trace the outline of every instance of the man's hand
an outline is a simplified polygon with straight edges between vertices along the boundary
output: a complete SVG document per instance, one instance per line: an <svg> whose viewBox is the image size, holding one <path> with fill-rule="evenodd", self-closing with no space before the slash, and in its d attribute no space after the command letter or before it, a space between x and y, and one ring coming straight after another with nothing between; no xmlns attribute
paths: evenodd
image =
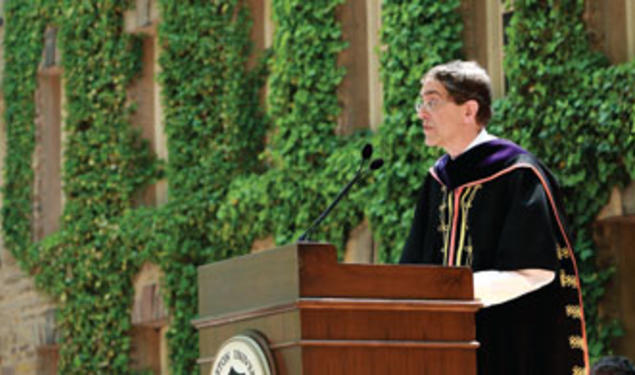
<svg viewBox="0 0 635 375"><path fill-rule="evenodd" d="M498 271L492 270L475 272L473 275L475 298L480 299L486 307L506 302L536 290L550 283L555 277L555 272L551 270L537 269L524 269L513 271Z"/></svg>

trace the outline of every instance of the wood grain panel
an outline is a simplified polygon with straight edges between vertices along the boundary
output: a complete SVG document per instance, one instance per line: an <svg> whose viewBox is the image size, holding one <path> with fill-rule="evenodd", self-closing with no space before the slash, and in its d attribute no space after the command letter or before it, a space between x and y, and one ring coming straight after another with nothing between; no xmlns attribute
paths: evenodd
<svg viewBox="0 0 635 375"><path fill-rule="evenodd" d="M300 294L304 297L341 297L374 298L437 299L454 299L469 300L473 299L471 271L465 267L444 267L424 265L377 265L337 264L335 260L335 250L332 245L322 244L303 244L298 246L299 256L301 260L300 271Z"/></svg>
<svg viewBox="0 0 635 375"><path fill-rule="evenodd" d="M352 311L330 310L305 310L301 312L302 334L302 339L332 339L341 340L345 339L360 340L380 339L389 340L430 340L463 341L473 340L475 336L474 313L454 313L415 311L370 311L356 310Z"/></svg>
<svg viewBox="0 0 635 375"><path fill-rule="evenodd" d="M377 375L395 374L440 375L462 375L475 374L476 362L475 351L466 349L436 349L392 347L366 347L310 346L303 348L303 375L344 375L354 374Z"/></svg>

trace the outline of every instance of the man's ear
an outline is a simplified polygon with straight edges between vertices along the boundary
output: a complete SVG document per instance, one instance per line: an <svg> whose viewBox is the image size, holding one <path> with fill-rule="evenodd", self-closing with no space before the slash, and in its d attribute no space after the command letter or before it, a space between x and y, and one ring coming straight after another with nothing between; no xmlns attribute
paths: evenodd
<svg viewBox="0 0 635 375"><path fill-rule="evenodd" d="M476 117L478 112L479 106L478 102L475 100L469 100L464 103L465 108L464 113L464 114L466 122L470 122L477 123L477 121Z"/></svg>

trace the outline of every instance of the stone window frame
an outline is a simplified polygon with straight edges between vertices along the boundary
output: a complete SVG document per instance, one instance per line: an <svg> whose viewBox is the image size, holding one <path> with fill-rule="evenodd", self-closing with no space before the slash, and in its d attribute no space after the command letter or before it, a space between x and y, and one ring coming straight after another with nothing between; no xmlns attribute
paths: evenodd
<svg viewBox="0 0 635 375"><path fill-rule="evenodd" d="M168 158L167 137L165 133L165 124L161 99L161 86L156 78L161 71L161 67L159 63L159 58L161 51L161 47L158 38L158 24L160 20L160 14L157 0L135 0L135 7L125 12L124 17L124 28L127 33L139 35L146 38L150 38L153 44L152 48L154 64L152 70L154 78L152 110L153 114L152 139L149 140L152 146L152 150L159 159L167 162ZM164 205L168 200L168 180L164 178L147 187L144 191L140 193L139 199L140 203L150 204L156 206ZM138 127L139 124L132 124ZM146 39L144 43L149 41Z"/></svg>
<svg viewBox="0 0 635 375"><path fill-rule="evenodd" d="M341 52L338 58L338 65L343 66L348 70L346 75L338 88L338 97L343 106L342 111L338 119L336 134L347 135L357 130L368 129L372 131L377 131L383 119L383 90L379 70L380 66L379 53L381 46L380 36L381 18L381 2L374 0L350 0L336 8L336 17L341 25L343 39L349 43L348 48Z"/></svg>
<svg viewBox="0 0 635 375"><path fill-rule="evenodd" d="M48 26L43 34L45 42L42 53L42 59L37 74L37 87L34 97L36 112L36 144L32 159L32 164L34 168L32 236L36 240L40 240L59 229L60 219L65 202L64 188L62 179L65 156L64 148L66 138L65 127L65 83L61 63L61 54L57 44L57 28ZM42 112L48 110L51 106L60 112L56 116L56 128L52 131L59 134L59 139L53 140L48 137L50 129L44 129L51 124L49 116ZM51 176L48 162L51 151L58 153L59 162L57 176L53 175L54 181L50 181ZM51 190L52 183L54 191L59 190L59 197L55 197L55 202L45 198L41 195ZM49 98L46 93L51 90L57 91L57 97ZM51 140L54 147L60 150L49 150ZM37 172L43 168L47 173ZM51 209L56 211L52 213L47 212ZM51 220L51 215L58 217ZM54 219L55 223L49 221Z"/></svg>

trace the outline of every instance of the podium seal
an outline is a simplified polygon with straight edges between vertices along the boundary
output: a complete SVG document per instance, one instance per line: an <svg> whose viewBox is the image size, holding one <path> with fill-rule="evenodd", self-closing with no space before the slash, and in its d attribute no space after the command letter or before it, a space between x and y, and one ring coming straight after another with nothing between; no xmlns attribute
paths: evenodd
<svg viewBox="0 0 635 375"><path fill-rule="evenodd" d="M270 352L265 340L258 334L254 332L249 332L236 335L228 339L222 344L217 353L209 375L276 375L271 366L272 360Z"/></svg>

